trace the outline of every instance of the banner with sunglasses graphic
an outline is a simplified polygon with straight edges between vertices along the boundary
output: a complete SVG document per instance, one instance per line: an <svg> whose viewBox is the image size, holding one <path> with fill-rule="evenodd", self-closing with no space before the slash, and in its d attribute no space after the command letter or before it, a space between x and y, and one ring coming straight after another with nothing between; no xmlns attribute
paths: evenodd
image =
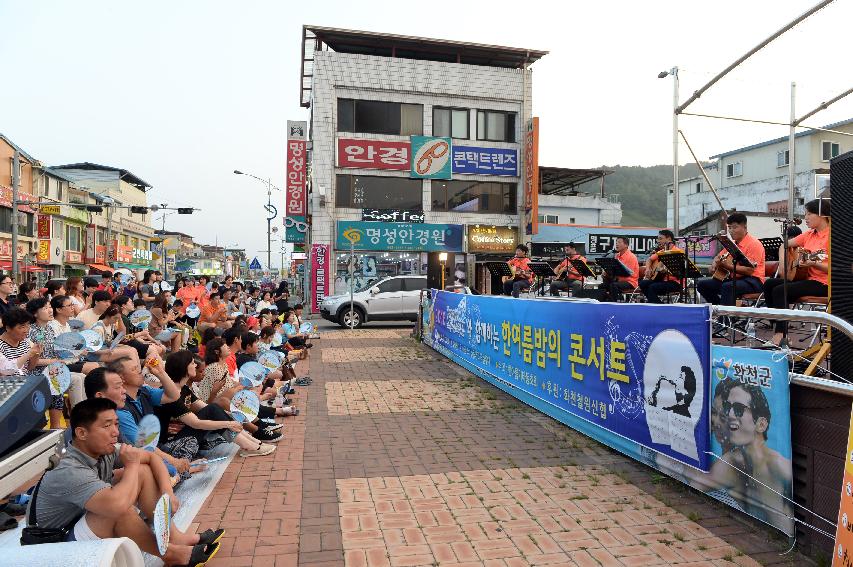
<svg viewBox="0 0 853 567"><path fill-rule="evenodd" d="M284 217L283 222L285 229L285 241L288 243L304 243L306 240L306 236L308 228L305 216L297 215L292 215Z"/></svg>

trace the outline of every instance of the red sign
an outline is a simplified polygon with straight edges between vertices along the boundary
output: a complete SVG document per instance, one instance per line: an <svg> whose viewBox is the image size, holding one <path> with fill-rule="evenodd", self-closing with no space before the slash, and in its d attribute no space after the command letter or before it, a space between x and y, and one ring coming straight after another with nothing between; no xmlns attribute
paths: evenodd
<svg viewBox="0 0 853 567"><path fill-rule="evenodd" d="M102 245L97 245L95 248L95 263L99 263L102 264L106 262L106 246Z"/></svg>
<svg viewBox="0 0 853 567"><path fill-rule="evenodd" d="M326 244L313 244L311 248L312 288L312 312L315 313L319 312L319 306L328 293L330 283L329 278L330 246Z"/></svg>
<svg viewBox="0 0 853 567"><path fill-rule="evenodd" d="M11 240L2 240L0 243L0 259L7 260L11 260L12 256L12 244ZM17 246L17 255L19 260L22 260L29 250L24 244L19 242Z"/></svg>
<svg viewBox="0 0 853 567"><path fill-rule="evenodd" d="M126 263L133 263L133 246L119 245L117 241L113 241L110 252L111 252L110 261Z"/></svg>
<svg viewBox="0 0 853 567"><path fill-rule="evenodd" d="M37 217L37 235L39 239L50 239L51 235L52 218L48 215L43 215L39 214Z"/></svg>
<svg viewBox="0 0 853 567"><path fill-rule="evenodd" d="M538 204L539 182L538 150L539 134L539 118L534 116L528 124L525 139L525 168L524 193L525 235L538 234Z"/></svg>
<svg viewBox="0 0 853 567"><path fill-rule="evenodd" d="M0 205L8 208L12 208L12 199L13 189L4 186L0 186ZM19 200L22 201L37 202L39 198L19 190ZM35 212L34 209L26 205L19 205L19 210L23 212L31 213Z"/></svg>
<svg viewBox="0 0 853 567"><path fill-rule="evenodd" d="M81 264L83 261L83 256L81 252L72 251L66 250L65 255L65 259L66 263L73 264Z"/></svg>
<svg viewBox="0 0 853 567"><path fill-rule="evenodd" d="M352 139L338 139L338 166L345 168L356 168L402 170L410 171L410 142Z"/></svg>
<svg viewBox="0 0 853 567"><path fill-rule="evenodd" d="M306 188L307 178L306 137L307 123L303 121L288 121L287 158L286 199L285 216L307 216L307 192Z"/></svg>

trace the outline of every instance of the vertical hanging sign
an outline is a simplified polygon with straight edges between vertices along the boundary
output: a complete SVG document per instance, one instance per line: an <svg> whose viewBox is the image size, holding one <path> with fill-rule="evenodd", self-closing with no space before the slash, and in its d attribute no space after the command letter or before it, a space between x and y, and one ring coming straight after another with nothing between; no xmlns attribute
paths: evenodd
<svg viewBox="0 0 853 567"><path fill-rule="evenodd" d="M538 147L539 139L539 117L533 117L527 125L525 135L525 143L524 150L525 162L524 195L525 235L538 234L538 204L539 182Z"/></svg>
<svg viewBox="0 0 853 567"><path fill-rule="evenodd" d="M307 121L287 121L287 153L286 198L285 216L291 218L298 223L305 223L307 212L307 151L306 147L307 131Z"/></svg>
<svg viewBox="0 0 853 567"><path fill-rule="evenodd" d="M329 282L329 266L330 246L326 244L313 244L311 248L312 286L311 294L312 300L312 313L319 313L319 306L327 294Z"/></svg>

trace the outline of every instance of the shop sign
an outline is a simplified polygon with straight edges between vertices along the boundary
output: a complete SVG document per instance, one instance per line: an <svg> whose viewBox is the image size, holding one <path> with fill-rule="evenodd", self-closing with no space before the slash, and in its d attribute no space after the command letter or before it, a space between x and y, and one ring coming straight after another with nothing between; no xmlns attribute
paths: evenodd
<svg viewBox="0 0 853 567"><path fill-rule="evenodd" d="M102 245L97 245L95 248L95 263L99 263L103 264L106 260L106 246Z"/></svg>
<svg viewBox="0 0 853 567"><path fill-rule="evenodd" d="M12 256L12 244L11 240L2 240L0 243L0 259L11 260ZM19 259L22 259L29 251L27 244L19 242L17 246L17 255Z"/></svg>
<svg viewBox="0 0 853 567"><path fill-rule="evenodd" d="M151 250L138 249L132 248L132 256L133 260L137 263L149 263L152 261L153 255Z"/></svg>
<svg viewBox="0 0 853 567"><path fill-rule="evenodd" d="M308 230L308 225L305 216L287 216L282 220L285 228L285 242L290 243L304 243L306 240L306 234Z"/></svg>
<svg viewBox="0 0 853 567"><path fill-rule="evenodd" d="M110 261L124 263L133 263L133 249L131 246L119 245L117 241L113 241L110 252Z"/></svg>
<svg viewBox="0 0 853 567"><path fill-rule="evenodd" d="M355 250L396 251L435 251L462 252L463 226L454 224L424 224L351 221L337 221L337 229L336 250L349 250L351 246Z"/></svg>
<svg viewBox="0 0 853 567"><path fill-rule="evenodd" d="M468 252L477 253L489 253L512 254L518 243L518 234L517 229L509 226L479 225L468 225Z"/></svg>
<svg viewBox="0 0 853 567"><path fill-rule="evenodd" d="M43 205L39 208L39 212L44 215L61 215L61 205Z"/></svg>
<svg viewBox="0 0 853 567"><path fill-rule="evenodd" d="M417 223L424 223L425 213L421 211L413 211L393 209L370 209L366 208L362 210L362 221L375 222L394 222Z"/></svg>
<svg viewBox="0 0 853 567"><path fill-rule="evenodd" d="M629 243L630 250L635 254L650 254L657 246L657 235L637 235L615 234L589 234L589 246L588 250L591 255L602 254L615 249L616 238L627 238Z"/></svg>
<svg viewBox="0 0 853 567"><path fill-rule="evenodd" d="M62 255L63 249L62 240L58 238L52 239L42 239L38 241L37 262L41 264L56 265L61 265L63 259Z"/></svg>
<svg viewBox="0 0 853 567"><path fill-rule="evenodd" d="M37 217L37 237L40 239L49 239L51 235L52 220L50 216L43 214L39 214Z"/></svg>
<svg viewBox="0 0 853 567"><path fill-rule="evenodd" d="M85 236L84 259L86 263L97 263L95 258L96 254L96 248L95 244L96 240L96 226L90 223L85 229Z"/></svg>
<svg viewBox="0 0 853 567"><path fill-rule="evenodd" d="M287 121L287 166L286 189L286 216L296 215L303 216L307 215L306 188L307 177L306 166L306 144L307 122L303 121Z"/></svg>
<svg viewBox="0 0 853 567"><path fill-rule="evenodd" d="M525 136L525 164L524 193L525 235L538 234L538 204L539 182L538 150L539 136L539 117L533 117L527 125Z"/></svg>
<svg viewBox="0 0 853 567"><path fill-rule="evenodd" d="M65 262L69 264L83 264L83 256L81 252L67 250L65 253Z"/></svg>
<svg viewBox="0 0 853 567"><path fill-rule="evenodd" d="M411 178L451 179L452 175L451 161L452 149L452 143L450 137L410 136L412 157L410 173Z"/></svg>
<svg viewBox="0 0 853 567"><path fill-rule="evenodd" d="M328 244L312 244L311 249L312 283L312 312L319 312L319 308L320 304L326 296L329 282L329 261L330 253Z"/></svg>
<svg viewBox="0 0 853 567"><path fill-rule="evenodd" d="M453 146L453 173L460 174L472 174L506 176L518 176L518 151L514 149L461 146Z"/></svg>
<svg viewBox="0 0 853 567"><path fill-rule="evenodd" d="M48 239L42 239L38 241L37 259L38 264L50 264L51 248L51 241Z"/></svg>
<svg viewBox="0 0 853 567"><path fill-rule="evenodd" d="M13 192L11 188L3 186L0 186L0 206L8 208L12 208L12 198ZM34 203L38 201L38 198L30 194L19 191L18 197L19 201L26 201ZM35 209L25 205L19 205L19 210L28 213L34 213Z"/></svg>
<svg viewBox="0 0 853 567"><path fill-rule="evenodd" d="M381 169L406 171L410 169L410 142L355 139L342 139L338 138L338 167L347 168Z"/></svg>

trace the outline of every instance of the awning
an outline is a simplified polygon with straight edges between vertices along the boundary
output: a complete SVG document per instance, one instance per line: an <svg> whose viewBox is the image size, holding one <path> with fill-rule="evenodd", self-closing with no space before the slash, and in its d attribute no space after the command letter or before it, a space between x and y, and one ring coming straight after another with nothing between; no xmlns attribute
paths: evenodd
<svg viewBox="0 0 853 567"><path fill-rule="evenodd" d="M22 261L18 263L18 268L20 272L37 272L50 271L49 269L34 265L30 264L25 265ZM12 264L10 260L2 260L0 263L0 269L7 271L12 271Z"/></svg>
<svg viewBox="0 0 853 567"><path fill-rule="evenodd" d="M155 269L150 265L145 265L129 263L117 262L112 262L113 267L122 267L127 268L133 270L140 270Z"/></svg>
<svg viewBox="0 0 853 567"><path fill-rule="evenodd" d="M96 271L101 272L112 272L113 270L114 269L109 266L101 264L88 264L89 268Z"/></svg>

